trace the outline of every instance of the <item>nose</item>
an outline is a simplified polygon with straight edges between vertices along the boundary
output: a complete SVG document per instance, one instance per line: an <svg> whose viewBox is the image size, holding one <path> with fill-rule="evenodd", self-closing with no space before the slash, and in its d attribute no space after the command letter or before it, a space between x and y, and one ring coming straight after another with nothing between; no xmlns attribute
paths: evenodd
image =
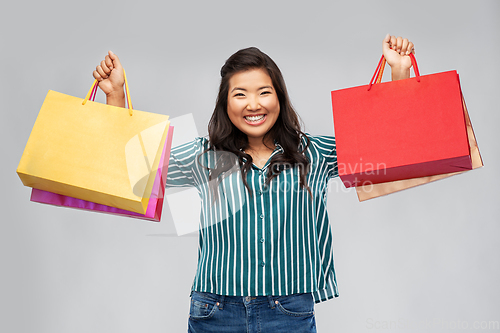
<svg viewBox="0 0 500 333"><path fill-rule="evenodd" d="M257 97L253 97L248 99L247 110L252 111L260 110L261 106Z"/></svg>

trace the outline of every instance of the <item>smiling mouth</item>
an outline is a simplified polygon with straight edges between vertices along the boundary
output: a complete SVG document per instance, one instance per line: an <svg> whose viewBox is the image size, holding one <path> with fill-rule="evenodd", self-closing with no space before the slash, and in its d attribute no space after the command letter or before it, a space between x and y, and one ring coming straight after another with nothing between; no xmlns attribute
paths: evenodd
<svg viewBox="0 0 500 333"><path fill-rule="evenodd" d="M261 122L265 119L266 115L264 114L260 115L252 116L245 116L244 119L245 119L247 123L254 124L260 123Z"/></svg>

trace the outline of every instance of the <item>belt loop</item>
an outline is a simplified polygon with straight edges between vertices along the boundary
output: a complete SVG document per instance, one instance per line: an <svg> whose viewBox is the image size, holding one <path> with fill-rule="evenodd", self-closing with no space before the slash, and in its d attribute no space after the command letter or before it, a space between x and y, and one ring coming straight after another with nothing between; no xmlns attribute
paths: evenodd
<svg viewBox="0 0 500 333"><path fill-rule="evenodd" d="M273 296L269 296L270 295L266 296L269 298L268 299L271 309L274 309L275 307L275 299L274 301Z"/></svg>
<svg viewBox="0 0 500 333"><path fill-rule="evenodd" d="M219 302L218 307L219 305L219 310L222 310L223 308L224 301L225 297L225 295L220 295Z"/></svg>

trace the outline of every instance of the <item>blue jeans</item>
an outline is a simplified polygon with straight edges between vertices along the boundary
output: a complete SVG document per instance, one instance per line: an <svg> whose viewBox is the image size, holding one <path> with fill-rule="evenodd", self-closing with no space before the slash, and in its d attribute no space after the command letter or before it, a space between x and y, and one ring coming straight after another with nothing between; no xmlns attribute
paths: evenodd
<svg viewBox="0 0 500 333"><path fill-rule="evenodd" d="M224 296L211 293L192 292L188 325L188 333L208 333L213 332L222 333L226 332L237 333L286 333L297 333L316 332L316 328L314 312L314 301L311 293L282 296L249 296L245 297L237 296Z"/></svg>

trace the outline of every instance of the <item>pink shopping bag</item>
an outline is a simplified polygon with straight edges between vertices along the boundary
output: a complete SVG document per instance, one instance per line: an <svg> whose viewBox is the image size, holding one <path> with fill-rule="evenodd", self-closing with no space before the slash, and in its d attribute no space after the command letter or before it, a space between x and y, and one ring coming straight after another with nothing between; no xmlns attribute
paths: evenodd
<svg viewBox="0 0 500 333"><path fill-rule="evenodd" d="M152 191L146 212L144 215L138 213L79 199L33 188L31 196L31 201L41 203L54 205L99 212L136 218L146 220L159 222L161 218L168 167L173 134L173 126L169 126L167 137L156 175Z"/></svg>

